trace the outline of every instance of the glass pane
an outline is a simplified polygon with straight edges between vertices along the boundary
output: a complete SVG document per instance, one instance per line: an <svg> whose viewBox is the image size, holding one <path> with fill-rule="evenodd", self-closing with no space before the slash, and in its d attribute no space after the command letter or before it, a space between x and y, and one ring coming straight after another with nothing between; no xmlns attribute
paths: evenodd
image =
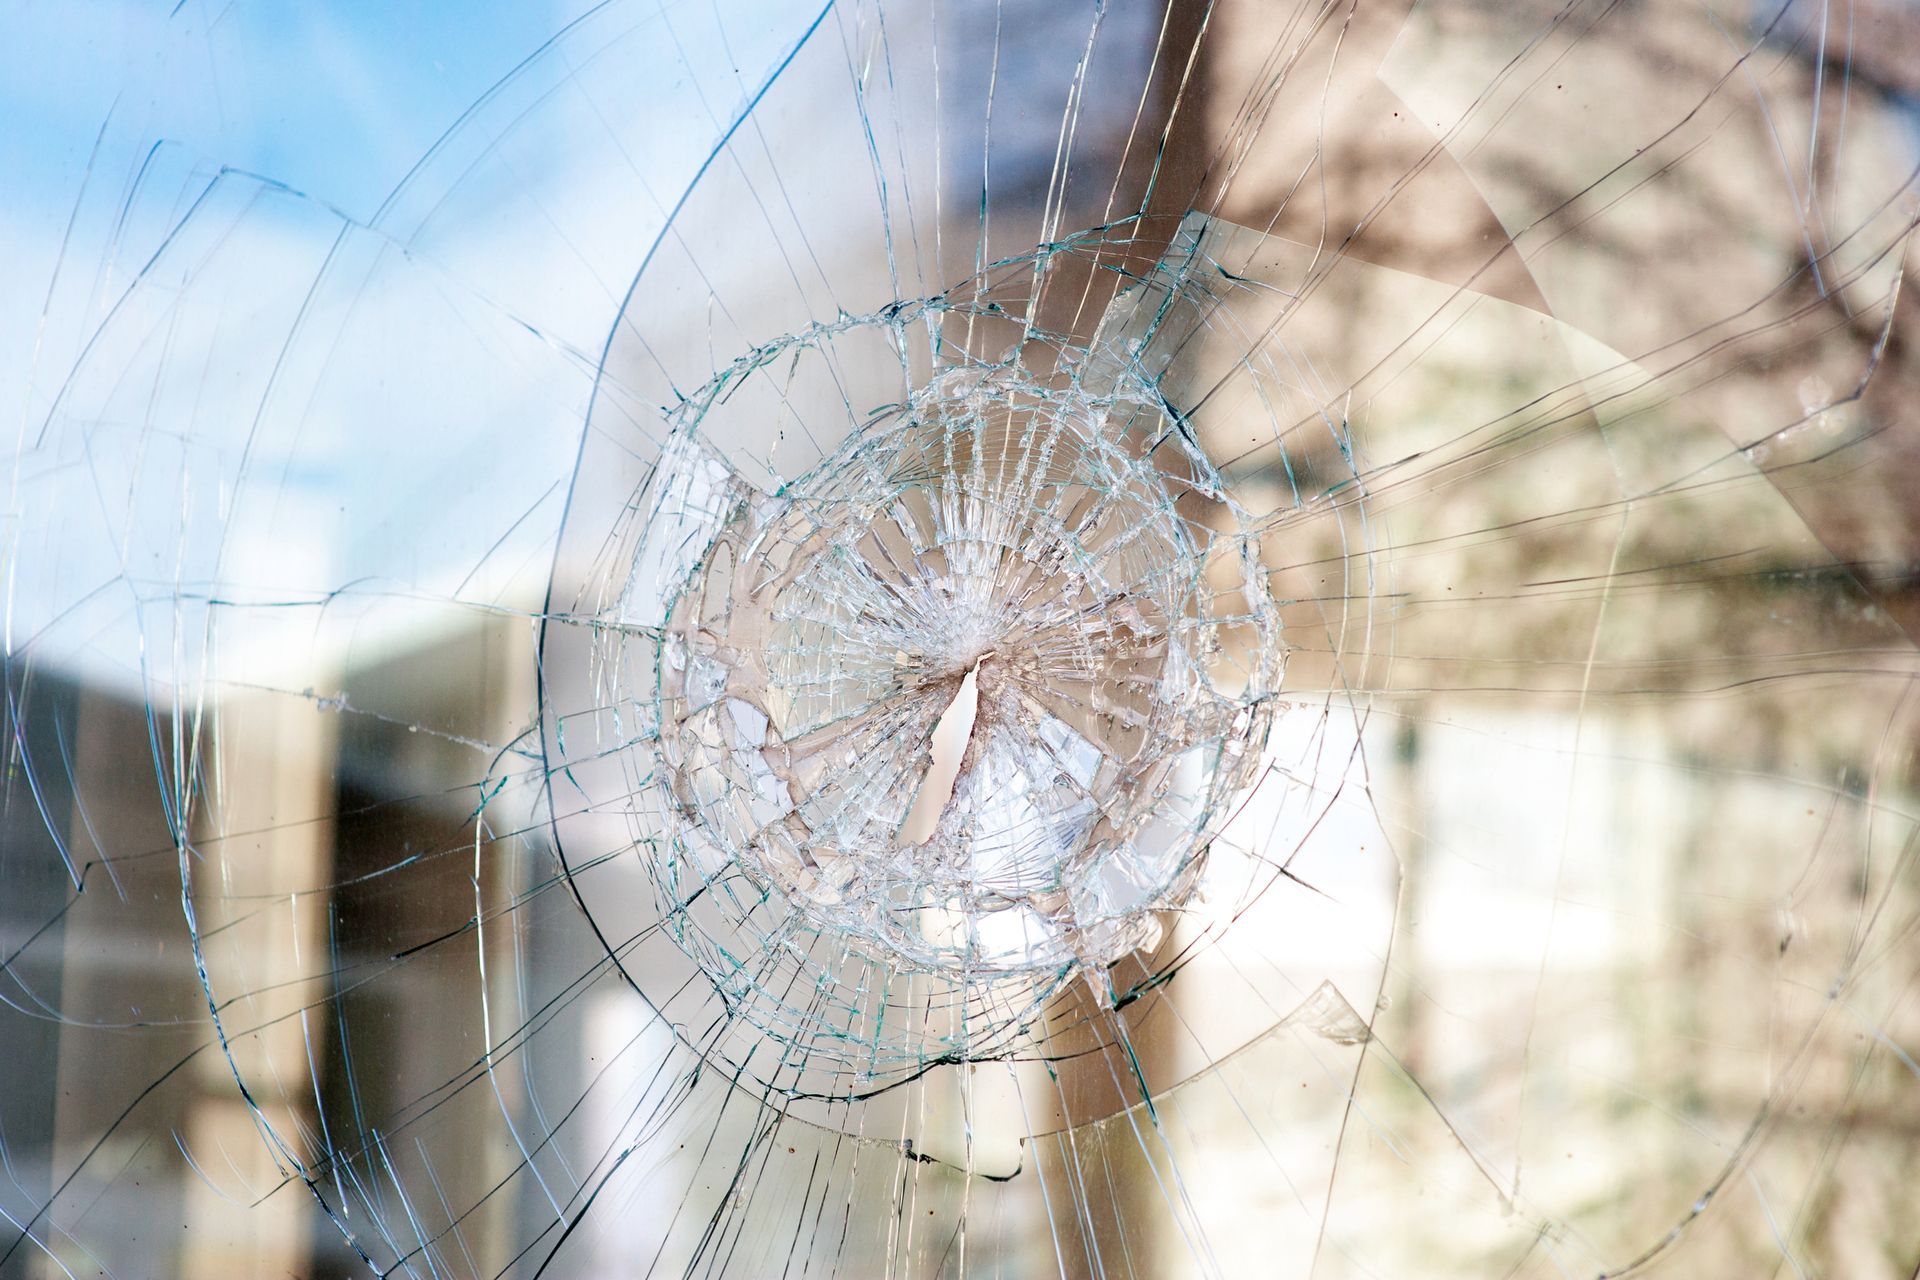
<svg viewBox="0 0 1920 1280"><path fill-rule="evenodd" d="M1 19L9 264L0 383L16 421L5 530L6 811L0 833L0 1276L1840 1276L1910 1280L1920 1262L1920 874L1915 752L1920 367L1903 280L1920 197L1920 14L1895 3L1168 3L597 4L318 10L184 2L171 10L20 8Z"/></svg>

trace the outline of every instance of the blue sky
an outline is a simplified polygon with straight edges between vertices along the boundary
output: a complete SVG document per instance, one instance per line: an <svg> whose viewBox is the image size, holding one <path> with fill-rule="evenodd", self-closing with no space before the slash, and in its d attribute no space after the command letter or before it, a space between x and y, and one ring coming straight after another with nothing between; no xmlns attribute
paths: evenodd
<svg viewBox="0 0 1920 1280"><path fill-rule="evenodd" d="M12 208L38 194L57 209L70 195L103 122L124 140L167 138L226 163L274 175L353 212L367 214L426 146L491 84L588 5L428 0L407 5L186 2L177 8L129 0L29 0L7 6L0 27L0 110L13 125L0 134L0 169L6 173Z"/></svg>
<svg viewBox="0 0 1920 1280"><path fill-rule="evenodd" d="M728 117L802 25L780 4L709 7L630 3L221 4L13 3L0 15L0 241L7 259L0 299L0 404L15 475L8 513L8 634L14 644L106 582L121 601L47 648L52 660L127 666L128 646L112 636L139 607L118 577L162 574L170 559L210 563L195 538L219 540L222 585L318 593L374 575L402 590L446 594L507 533L519 540L490 572L523 595L558 519L598 350L638 259ZM476 111L398 208L380 213L397 186L468 111ZM322 261L329 284L293 316ZM260 175L301 195L249 180L214 179L225 169ZM262 415L262 372L282 365ZM127 285L158 261L135 296ZM548 43L585 16L577 35Z"/></svg>

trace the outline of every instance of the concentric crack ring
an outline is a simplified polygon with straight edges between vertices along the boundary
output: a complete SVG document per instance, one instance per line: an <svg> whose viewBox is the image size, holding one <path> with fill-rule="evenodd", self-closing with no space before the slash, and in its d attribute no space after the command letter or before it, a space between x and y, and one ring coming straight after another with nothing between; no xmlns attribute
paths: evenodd
<svg viewBox="0 0 1920 1280"><path fill-rule="evenodd" d="M768 436L738 419L747 406L774 403L759 384L796 385L861 340L905 352L968 307L993 314L986 292L901 305L781 340L743 356L671 414L674 432L615 540L620 643L602 656L603 675L649 731L624 758L640 853L666 929L746 1023L801 1054L802 1069L826 1069L853 1050L869 1078L943 1057L1006 1053L1068 979L1152 946L1200 881L1210 840L1256 773L1285 656L1254 541L1175 414L1119 337L1022 342L993 362L942 348L896 403L846 415L810 464L773 486L750 478L764 458L727 445ZM886 991L896 980L920 982L918 1025L886 1025ZM934 740L959 699L973 711L943 767Z"/></svg>
<svg viewBox="0 0 1920 1280"><path fill-rule="evenodd" d="M1152 911L1179 903L1197 869L1205 820L1248 752L1256 719L1210 691L1202 672L1212 637L1196 545L1155 469L1100 434L1104 420L1083 402L1028 396L1011 369L986 376L963 368L929 384L891 428L863 433L770 508L745 508L720 534L717 553L679 601L669 626L661 713L663 751L679 793L715 845L790 899L812 920L912 968L974 971L1049 970L1110 960L1157 937ZM968 672L977 672L979 709L951 795L925 839L902 833L928 778L933 729Z"/></svg>

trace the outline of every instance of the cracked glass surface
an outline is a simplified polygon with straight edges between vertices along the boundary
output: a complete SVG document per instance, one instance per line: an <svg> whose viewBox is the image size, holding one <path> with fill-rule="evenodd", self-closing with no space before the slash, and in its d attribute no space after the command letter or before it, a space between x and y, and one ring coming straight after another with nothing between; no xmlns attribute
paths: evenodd
<svg viewBox="0 0 1920 1280"><path fill-rule="evenodd" d="M1920 800L1915 794L1920 363L1904 281L1920 197L1920 13L1888 0L1504 3L623 3L328 13L186 2L98 18L26 4L0 15L7 263L0 387L14 420L4 544L5 780L0 886L0 1276L1891 1277L1920 1274Z"/></svg>

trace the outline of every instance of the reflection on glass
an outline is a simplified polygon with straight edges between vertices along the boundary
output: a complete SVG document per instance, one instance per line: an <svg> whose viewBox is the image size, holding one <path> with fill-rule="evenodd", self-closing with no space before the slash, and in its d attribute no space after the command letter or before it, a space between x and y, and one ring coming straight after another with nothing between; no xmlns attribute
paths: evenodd
<svg viewBox="0 0 1920 1280"><path fill-rule="evenodd" d="M607 4L553 12L290 15L248 4L132 14L117 46L70 13L22 12L0 93L38 128L9 144L17 266L1 377L18 415L5 540L8 747L0 897L0 1276L1891 1276L1920 1267L1920 872L1915 869L1915 355L1902 283L1920 195L1920 17L1889 4L1044 4Z"/></svg>

